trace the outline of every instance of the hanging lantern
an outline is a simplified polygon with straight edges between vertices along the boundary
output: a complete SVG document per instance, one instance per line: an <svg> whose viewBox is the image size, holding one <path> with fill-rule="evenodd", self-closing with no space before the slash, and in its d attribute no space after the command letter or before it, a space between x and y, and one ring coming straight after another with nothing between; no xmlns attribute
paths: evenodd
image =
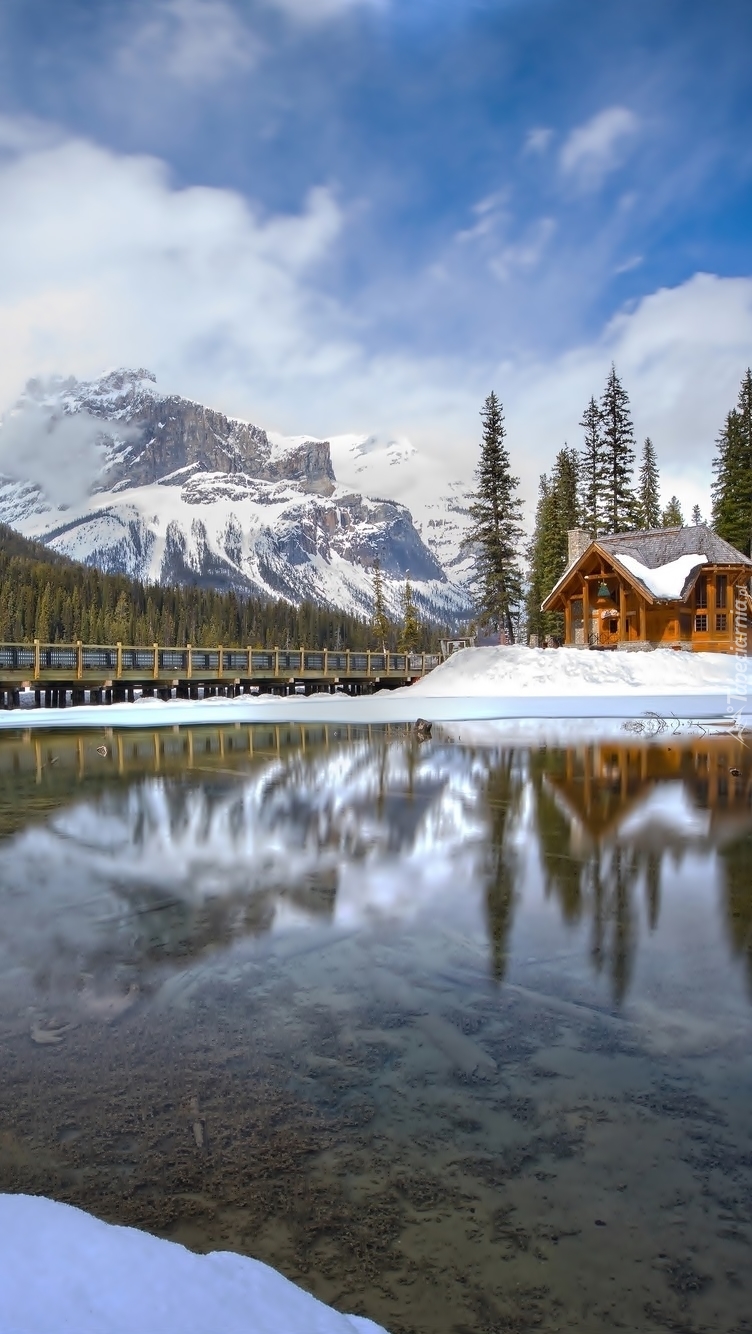
<svg viewBox="0 0 752 1334"><path fill-rule="evenodd" d="M613 600L611 592L605 581L601 581L598 588L597 597L600 598L607 598Z"/></svg>

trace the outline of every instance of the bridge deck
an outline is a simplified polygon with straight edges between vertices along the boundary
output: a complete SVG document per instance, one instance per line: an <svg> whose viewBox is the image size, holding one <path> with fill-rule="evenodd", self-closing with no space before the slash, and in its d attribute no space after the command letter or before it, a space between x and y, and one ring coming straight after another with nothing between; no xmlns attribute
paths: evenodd
<svg viewBox="0 0 752 1334"><path fill-rule="evenodd" d="M39 692L71 690L77 697L85 690L113 692L111 698L125 698L132 689L160 690L176 688L181 695L191 695L201 687L231 691L257 685L261 690L283 692L301 684L308 690L340 684L354 691L403 685L424 675L440 662L438 655L346 650L230 648L220 645L209 648L114 645L49 644L36 641L32 644L0 644L0 693L13 698L1 702L12 704L20 688Z"/></svg>

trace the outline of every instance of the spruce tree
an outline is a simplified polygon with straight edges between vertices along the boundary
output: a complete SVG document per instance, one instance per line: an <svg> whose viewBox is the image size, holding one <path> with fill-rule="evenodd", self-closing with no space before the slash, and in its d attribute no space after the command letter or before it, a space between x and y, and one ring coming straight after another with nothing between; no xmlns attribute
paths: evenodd
<svg viewBox="0 0 752 1334"><path fill-rule="evenodd" d="M534 531L526 552L529 568L529 576L526 597L526 626L528 635L536 638L539 644L547 633L546 624L546 616L540 608L545 597L544 588L544 553L547 543L550 524L550 485L546 473L540 475L538 500L536 510Z"/></svg>
<svg viewBox="0 0 752 1334"><path fill-rule="evenodd" d="M699 504L694 504L692 511L692 524L695 526L699 526L704 522Z"/></svg>
<svg viewBox="0 0 752 1334"><path fill-rule="evenodd" d="M495 393L491 392L486 399L481 414L483 428L480 459L476 472L476 487L469 509L471 524L463 545L473 556L475 589L479 618L499 630L505 626L510 644L515 641L515 625L522 597L522 580L518 552L522 536L521 517L521 502L517 496L519 479L511 474L509 455L505 443L506 433L502 406Z"/></svg>
<svg viewBox="0 0 752 1334"><path fill-rule="evenodd" d="M672 495L662 514L662 526L667 528L684 527L684 520L680 502L676 495Z"/></svg>
<svg viewBox="0 0 752 1334"><path fill-rule="evenodd" d="M646 530L658 528L661 524L661 514L659 492L659 474L655 450L651 439L647 437L644 443L639 474L639 481L637 494L639 527Z"/></svg>
<svg viewBox="0 0 752 1334"><path fill-rule="evenodd" d="M549 636L561 637L563 633L563 617L561 613L541 612L541 605L567 567L568 557L568 531L579 525L578 478L578 460L577 451L565 447L558 453L550 479L544 473L541 477L534 535L527 551L530 568L530 580L526 602L528 633L537 635L539 639Z"/></svg>
<svg viewBox="0 0 752 1334"><path fill-rule="evenodd" d="M390 623L386 611L384 595L383 578L379 560L375 559L373 569L373 582L374 604L372 623L373 634L377 644L386 651L390 630Z"/></svg>
<svg viewBox="0 0 752 1334"><path fill-rule="evenodd" d="M742 381L737 406L729 413L717 443L718 449L713 465L716 477L713 487L713 525L720 536L746 555L752 555L752 369L748 369Z"/></svg>
<svg viewBox="0 0 752 1334"><path fill-rule="evenodd" d="M602 453L605 476L605 519L607 532L615 534L635 527L636 511L632 482L635 461L634 434L628 396L612 364L600 403Z"/></svg>
<svg viewBox="0 0 752 1334"><path fill-rule="evenodd" d="M411 653L418 649L420 642L420 628L418 618L418 614L411 583L408 575L406 579L402 595L403 621L399 641L399 650L404 653Z"/></svg>
<svg viewBox="0 0 752 1334"><path fill-rule="evenodd" d="M601 429L601 413L595 400L592 396L580 423L584 430L584 444L579 456L580 504L582 525L593 540L604 532L604 497L605 467Z"/></svg>

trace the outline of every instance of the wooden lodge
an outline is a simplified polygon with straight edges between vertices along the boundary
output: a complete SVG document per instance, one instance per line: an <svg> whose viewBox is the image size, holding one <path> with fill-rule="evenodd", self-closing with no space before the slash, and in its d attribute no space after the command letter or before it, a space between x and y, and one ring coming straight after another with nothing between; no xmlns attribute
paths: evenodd
<svg viewBox="0 0 752 1334"><path fill-rule="evenodd" d="M752 651L752 596L750 592L752 561L704 525L631 532L592 540L582 529L569 532L569 565L541 607L544 612L563 612L565 645L599 649L633 649L662 647L727 653Z"/></svg>

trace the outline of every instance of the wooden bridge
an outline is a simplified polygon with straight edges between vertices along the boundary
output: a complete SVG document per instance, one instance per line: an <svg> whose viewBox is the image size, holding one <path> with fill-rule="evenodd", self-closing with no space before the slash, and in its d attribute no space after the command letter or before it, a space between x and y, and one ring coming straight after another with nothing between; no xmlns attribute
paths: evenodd
<svg viewBox="0 0 752 1334"><path fill-rule="evenodd" d="M181 647L65 644L48 644L36 641L32 644L0 644L0 706L7 708L17 707L33 691L35 704L54 707L89 702L108 703L133 700L135 692L161 697L200 698L218 694L232 696L247 693L306 693L340 690L354 695L409 684L439 664L439 655L340 650L259 648Z"/></svg>

